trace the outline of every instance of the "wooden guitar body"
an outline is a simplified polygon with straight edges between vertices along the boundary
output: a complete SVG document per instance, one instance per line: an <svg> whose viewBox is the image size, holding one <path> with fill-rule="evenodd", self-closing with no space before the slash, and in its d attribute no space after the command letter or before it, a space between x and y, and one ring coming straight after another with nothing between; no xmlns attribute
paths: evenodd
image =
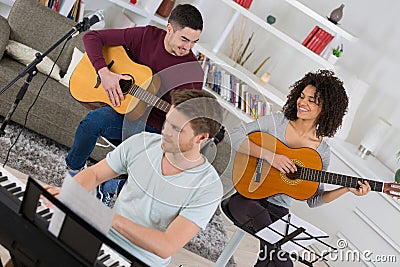
<svg viewBox="0 0 400 267"><path fill-rule="evenodd" d="M149 67L133 62L126 53L125 49L121 46L111 46L103 48L103 55L111 71L120 74L130 77L129 81L120 80L120 86L125 98L119 107L113 106L107 95L102 85L99 77L92 65L86 53L75 69L71 76L70 85L70 92L73 97L87 107L92 109L106 104L110 106L116 111L121 114L129 114L129 118L134 119L142 115L148 105L147 103L142 101L141 96L139 91L145 91L153 96L158 92L160 85L160 80L157 76L153 76L152 70Z"/></svg>
<svg viewBox="0 0 400 267"><path fill-rule="evenodd" d="M319 186L318 182L290 178L285 175L274 168L264 159L259 182L255 176L255 172L259 159L242 153L237 153L235 157L233 171L233 182L237 191L242 195L248 198L255 199L260 199L282 193L299 200L304 200L309 198L314 195ZM299 148L293 149L289 148L273 136L269 134L261 132L255 132L248 135L249 139L260 146L278 154L284 154L294 161L297 165L320 170L322 169L322 161L318 153L314 150L310 148Z"/></svg>

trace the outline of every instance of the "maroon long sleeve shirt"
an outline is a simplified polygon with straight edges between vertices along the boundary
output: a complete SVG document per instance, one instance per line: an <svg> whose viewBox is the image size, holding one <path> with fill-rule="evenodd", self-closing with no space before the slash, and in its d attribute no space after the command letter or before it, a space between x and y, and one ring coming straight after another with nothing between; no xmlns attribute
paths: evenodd
<svg viewBox="0 0 400 267"><path fill-rule="evenodd" d="M157 96L170 103L171 101L169 91L176 89L197 89L201 90L204 76L203 71L195 56L192 52L184 56L175 56L166 51L164 44L164 39L166 31L153 26L146 26L123 29L115 29L96 31L91 31L85 34L83 39L87 54L94 67L97 71L107 66L102 53L103 46L124 46L132 60L137 63L148 66L153 72L153 74L158 74L161 80L161 86ZM165 118L165 113L157 108L151 108L141 117L146 123L160 131Z"/></svg>

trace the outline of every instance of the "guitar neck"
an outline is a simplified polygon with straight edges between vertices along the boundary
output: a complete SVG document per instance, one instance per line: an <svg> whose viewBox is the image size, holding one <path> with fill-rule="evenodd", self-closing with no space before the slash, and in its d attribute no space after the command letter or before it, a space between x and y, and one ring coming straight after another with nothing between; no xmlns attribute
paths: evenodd
<svg viewBox="0 0 400 267"><path fill-rule="evenodd" d="M364 182L367 181L371 187L371 191L383 192L384 184L383 182L359 178L360 177L354 177L341 174L327 172L308 168L304 168L298 167L302 170L300 170L300 175L299 179L318 182L330 184L339 185L347 187L358 188L358 181Z"/></svg>
<svg viewBox="0 0 400 267"><path fill-rule="evenodd" d="M169 110L171 105L167 102L158 97L151 93L145 90L139 86L135 84L134 83L132 87L129 91L130 94L146 103L163 111L167 113Z"/></svg>

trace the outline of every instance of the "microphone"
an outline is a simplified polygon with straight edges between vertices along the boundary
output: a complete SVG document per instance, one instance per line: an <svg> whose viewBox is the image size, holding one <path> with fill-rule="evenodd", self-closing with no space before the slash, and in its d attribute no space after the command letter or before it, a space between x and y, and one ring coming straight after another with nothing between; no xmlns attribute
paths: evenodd
<svg viewBox="0 0 400 267"><path fill-rule="evenodd" d="M73 27L76 31L80 33L85 31L87 30L93 25L103 20L104 20L105 16L104 15L104 11L102 10L98 10L100 11L96 11L90 18L86 17L83 18L82 22L81 22L77 24Z"/></svg>
<svg viewBox="0 0 400 267"><path fill-rule="evenodd" d="M104 17L104 12L103 10L99 10L95 12L89 20L89 28L93 25L103 20L104 20L105 16Z"/></svg>

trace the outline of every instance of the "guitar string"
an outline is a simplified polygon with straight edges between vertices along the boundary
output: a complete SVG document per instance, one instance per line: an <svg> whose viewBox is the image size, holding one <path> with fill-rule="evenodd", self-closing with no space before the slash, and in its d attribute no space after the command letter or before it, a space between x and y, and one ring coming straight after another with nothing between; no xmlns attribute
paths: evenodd
<svg viewBox="0 0 400 267"><path fill-rule="evenodd" d="M128 91L131 95L135 96L140 99L147 103L160 109L166 112L168 112L170 105L169 103L159 98L145 90L139 86L135 84L134 83Z"/></svg>
<svg viewBox="0 0 400 267"><path fill-rule="evenodd" d="M305 174L304 178L307 180L324 183L340 185L348 187L357 188L358 186L358 181L361 181L363 184L366 180L370 185L372 191L376 191L381 192L383 188L383 182L355 177L322 171L309 168L305 168ZM343 177L347 178L343 184ZM339 177L341 178L340 183L339 182ZM300 173L300 177L302 176ZM336 179L335 177L336 174Z"/></svg>

